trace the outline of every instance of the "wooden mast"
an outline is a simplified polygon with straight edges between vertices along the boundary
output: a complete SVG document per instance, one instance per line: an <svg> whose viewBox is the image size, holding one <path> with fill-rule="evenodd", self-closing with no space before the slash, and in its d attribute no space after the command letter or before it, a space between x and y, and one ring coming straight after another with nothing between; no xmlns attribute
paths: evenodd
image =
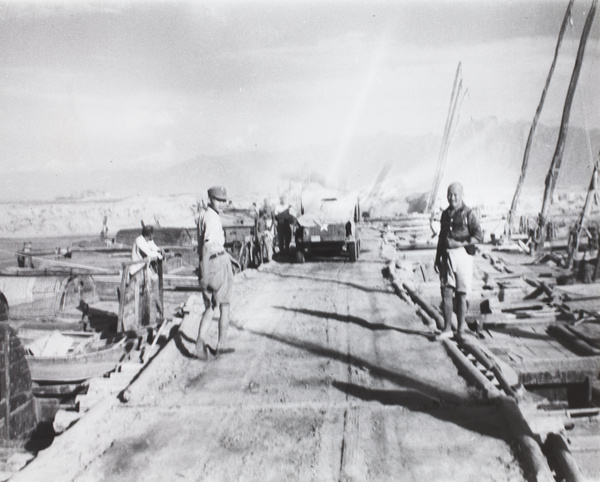
<svg viewBox="0 0 600 482"><path fill-rule="evenodd" d="M561 25L553 59L541 96L540 100L535 113L530 129L524 152L520 176L517 185L508 215L507 228L507 234L510 238L512 234L512 229L514 218L519 200L528 165L530 152L534 134L537 127L538 120L542 111L547 93L555 68L557 62L558 54L571 14L572 7L574 0L570 0L568 5Z"/></svg>
<svg viewBox="0 0 600 482"><path fill-rule="evenodd" d="M432 189L429 195L426 210L427 213L432 213L439 188L439 185L444 172L449 143L450 135L453 125L456 108L462 87L461 70L461 63L459 62L456 72L453 87L449 109L440 151L438 158L438 163L436 168L436 172Z"/></svg>
<svg viewBox="0 0 600 482"><path fill-rule="evenodd" d="M594 159L594 167L585 202L577 222L573 231L572 246L569 242L569 253L567 267L570 267L577 252L579 247L581 234L587 217L591 209L592 203L598 204L600 200L600 192L598 189L598 178L600 170L600 151L598 157Z"/></svg>
<svg viewBox="0 0 600 482"><path fill-rule="evenodd" d="M581 69L586 44L595 16L597 5L597 0L593 0L585 23L583 29L573 71L570 82L565 101L559 134L555 151L545 183L545 189L542 207L538 220L539 232L539 236L535 243L538 251L543 248L546 233L547 219L548 212L551 205L559 171L561 166L568 127L572 103Z"/></svg>

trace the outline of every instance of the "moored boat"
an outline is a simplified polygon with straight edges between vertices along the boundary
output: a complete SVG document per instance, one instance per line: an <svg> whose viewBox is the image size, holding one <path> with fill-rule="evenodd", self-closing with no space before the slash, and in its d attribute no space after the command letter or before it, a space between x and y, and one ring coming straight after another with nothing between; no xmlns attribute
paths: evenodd
<svg viewBox="0 0 600 482"><path fill-rule="evenodd" d="M84 381L91 378L101 376L115 369L124 358L130 348L127 343L125 337L115 342L110 342L103 346L79 353L68 353L62 356L38 356L26 355L32 381L40 383L75 383Z"/></svg>

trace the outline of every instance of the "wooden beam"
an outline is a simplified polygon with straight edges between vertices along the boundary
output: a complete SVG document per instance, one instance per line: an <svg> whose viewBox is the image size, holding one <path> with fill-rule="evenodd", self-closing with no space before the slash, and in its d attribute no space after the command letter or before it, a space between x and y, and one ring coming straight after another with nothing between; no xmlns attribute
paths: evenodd
<svg viewBox="0 0 600 482"><path fill-rule="evenodd" d="M560 434L554 433L550 433L547 438L545 444L546 449L551 455L557 466L559 478L561 480L565 480L569 482L583 482L586 480L571 453L564 438Z"/></svg>
<svg viewBox="0 0 600 482"><path fill-rule="evenodd" d="M405 283L401 286L404 288L414 302L420 306L431 318L433 318L437 326L440 330L444 329L445 324L443 316L433 307L419 296L416 292Z"/></svg>
<svg viewBox="0 0 600 482"><path fill-rule="evenodd" d="M516 399L517 399L517 394L513 389L507 378L502 371L497 363L486 355L475 342L464 340L459 340L458 343L461 348L463 348L474 356L486 369L491 370L506 394Z"/></svg>
<svg viewBox="0 0 600 482"><path fill-rule="evenodd" d="M513 436L517 441L522 455L526 473L528 480L533 480L537 482L555 482L554 478L547 461L536 438L523 415L516 401L512 397L504 396L499 398L499 407L504 418Z"/></svg>
<svg viewBox="0 0 600 482"><path fill-rule="evenodd" d="M502 396L501 391L476 368L466 357L460 350L455 343L449 340L443 340L443 344L451 357L458 366L460 372L470 381L481 389L489 399L496 399Z"/></svg>
<svg viewBox="0 0 600 482"><path fill-rule="evenodd" d="M589 356L593 356L600 355L600 349L594 347L590 345L584 340L568 329L560 325L552 325L547 328L547 332L561 341L568 346L568 347L582 355Z"/></svg>

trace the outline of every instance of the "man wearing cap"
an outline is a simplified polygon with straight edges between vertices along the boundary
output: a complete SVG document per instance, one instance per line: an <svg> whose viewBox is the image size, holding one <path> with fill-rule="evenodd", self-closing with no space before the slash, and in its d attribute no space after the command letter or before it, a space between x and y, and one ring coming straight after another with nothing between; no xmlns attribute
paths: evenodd
<svg viewBox="0 0 600 482"><path fill-rule="evenodd" d="M216 347L213 353L217 355L222 351L229 323L229 313L233 284L233 272L230 258L224 248L225 240L223 228L219 215L227 200L226 188L219 186L208 189L209 203L208 207L200 211L197 222L198 236L198 250L200 258L200 286L202 290L205 306L205 310L201 318L196 345L196 352L198 357L207 359L210 348L206 343L206 339L215 308L219 306L220 314L218 328L218 339Z"/></svg>
<svg viewBox="0 0 600 482"><path fill-rule="evenodd" d="M435 269L440 275L443 315L445 324L444 329L436 338L440 339L451 338L453 334L451 325L454 305L453 299L456 295L457 305L457 337L463 337L465 330L465 318L467 307L466 298L471 289L473 265L473 257L476 251L475 245L483 241L483 235L476 213L463 203L463 186L456 181L448 187L447 196L449 207L443 211L441 219L441 227L438 242L435 261Z"/></svg>

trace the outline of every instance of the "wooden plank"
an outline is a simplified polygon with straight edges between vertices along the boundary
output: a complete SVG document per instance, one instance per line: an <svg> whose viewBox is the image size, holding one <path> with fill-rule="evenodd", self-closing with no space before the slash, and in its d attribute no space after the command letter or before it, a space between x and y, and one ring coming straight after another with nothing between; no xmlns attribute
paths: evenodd
<svg viewBox="0 0 600 482"><path fill-rule="evenodd" d="M525 385L559 384L582 383L589 377L596 379L600 373L600 356L594 356L592 357L575 357L556 359L558 358L526 358L520 363L515 363L513 366L519 375L520 382Z"/></svg>

